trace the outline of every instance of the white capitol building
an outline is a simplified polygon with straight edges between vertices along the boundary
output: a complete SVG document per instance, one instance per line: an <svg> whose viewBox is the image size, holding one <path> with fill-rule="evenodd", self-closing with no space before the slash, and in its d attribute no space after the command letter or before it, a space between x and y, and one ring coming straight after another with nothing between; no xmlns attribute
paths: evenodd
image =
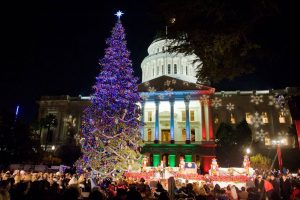
<svg viewBox="0 0 300 200"><path fill-rule="evenodd" d="M197 57L194 55L185 56L185 55L180 53L178 54L166 52L168 46L171 42L170 40L162 39L155 39L148 48L148 53L149 55L145 58L141 64L142 72L142 83L158 77L165 75L186 81L193 83L196 83L197 79L196 78L196 67L198 63L193 64L193 62Z"/></svg>
<svg viewBox="0 0 300 200"><path fill-rule="evenodd" d="M145 124L141 131L145 144L141 152L149 158L148 166L158 166L163 159L168 167L178 166L181 157L187 161L199 163L206 173L210 168L211 161L215 156L215 145L214 141L216 132L222 122L234 125L244 120L249 124L253 135L253 139L270 146L272 138L285 136L287 145L295 144L286 135L292 120L288 108L280 108L275 100L275 95L279 93L288 92L289 88L282 90L231 91L215 92L214 88L197 83L196 74L196 67L201 63L192 63L197 57L193 55L189 55L170 53L165 51L170 40L162 39L155 39L148 48L148 54L141 63L142 73L142 83L137 87L143 100L140 104L142 111L141 119ZM90 104L89 97L71 97L67 95L62 96L43 96L39 102L39 120L49 114L57 116L58 124L47 143L49 146L54 145L58 146L67 142L71 123L73 132L80 133L82 111ZM43 130L41 136L42 145L46 143L46 130Z"/></svg>

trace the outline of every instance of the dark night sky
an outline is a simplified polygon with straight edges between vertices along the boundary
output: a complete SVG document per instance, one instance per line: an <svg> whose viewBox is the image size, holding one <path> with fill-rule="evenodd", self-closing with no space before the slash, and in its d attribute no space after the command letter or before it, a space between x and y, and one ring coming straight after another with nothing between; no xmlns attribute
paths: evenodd
<svg viewBox="0 0 300 200"><path fill-rule="evenodd" d="M126 14L121 18L127 34L128 48L131 52L131 57L136 75L140 77L140 63L146 55L146 50L158 30L163 30L164 26L161 19L157 19L155 13L156 7L154 1L128 1L116 0L91 2L87 1L68 1L51 0L42 2L38 1L33 3L23 2L12 2L8 5L1 6L1 29L0 46L1 50L0 63L0 89L1 93L0 104L0 109L4 108L13 110L18 103L21 107L21 114L27 119L34 117L37 110L36 101L43 95L89 95L92 86L99 71L97 60L103 56L105 40L109 35L116 20L113 14L120 9ZM234 81L226 81L214 86L218 90L276 89L290 86L300 86L299 75L295 72L299 65L299 61L295 59L298 52L299 42L289 42L295 46L282 50L282 55L275 64L259 67L255 74L239 78ZM278 43L285 43L285 40L289 40L288 34L299 34L292 29L295 25L288 23L295 23L295 20L290 21L291 16L287 13L279 20L281 24L286 24L286 30L274 34L274 29L266 36L278 38ZM274 44L275 49L278 44Z"/></svg>

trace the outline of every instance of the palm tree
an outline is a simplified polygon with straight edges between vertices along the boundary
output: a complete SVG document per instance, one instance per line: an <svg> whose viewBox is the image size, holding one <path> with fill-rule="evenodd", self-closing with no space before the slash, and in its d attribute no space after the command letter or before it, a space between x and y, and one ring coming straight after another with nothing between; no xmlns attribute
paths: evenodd
<svg viewBox="0 0 300 200"><path fill-rule="evenodd" d="M57 127L57 121L56 116L52 114L49 114L47 115L43 118L41 118L41 128L46 128L47 130L45 145L45 152L47 149L47 144L49 139L49 135L51 130L51 128L53 128Z"/></svg>

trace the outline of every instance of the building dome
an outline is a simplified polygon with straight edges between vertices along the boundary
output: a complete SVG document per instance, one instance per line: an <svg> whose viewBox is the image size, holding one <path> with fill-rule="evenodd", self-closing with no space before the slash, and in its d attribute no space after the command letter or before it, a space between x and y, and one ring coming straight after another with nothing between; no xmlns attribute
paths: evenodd
<svg viewBox="0 0 300 200"><path fill-rule="evenodd" d="M170 44L171 40L167 39L157 39L152 42L148 48L148 56L144 58L141 64L142 72L142 82L144 82L157 78L161 76L168 76L183 80L188 82L195 83L197 82L196 73L196 66L199 65L199 62L193 64L193 61L197 59L196 55L189 55L187 56L181 53L172 53L166 52L166 47Z"/></svg>

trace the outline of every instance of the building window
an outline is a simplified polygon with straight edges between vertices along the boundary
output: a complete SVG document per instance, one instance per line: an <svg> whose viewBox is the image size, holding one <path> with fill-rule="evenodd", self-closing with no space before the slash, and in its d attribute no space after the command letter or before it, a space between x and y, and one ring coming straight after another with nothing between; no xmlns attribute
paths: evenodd
<svg viewBox="0 0 300 200"><path fill-rule="evenodd" d="M188 66L186 66L186 75L188 75Z"/></svg>
<svg viewBox="0 0 300 200"><path fill-rule="evenodd" d="M248 124L252 124L252 115L250 113L246 113L246 120Z"/></svg>
<svg viewBox="0 0 300 200"><path fill-rule="evenodd" d="M195 142L195 129L191 129L191 142Z"/></svg>
<svg viewBox="0 0 300 200"><path fill-rule="evenodd" d="M219 123L219 119L217 115L214 120L214 123L217 124Z"/></svg>
<svg viewBox="0 0 300 200"><path fill-rule="evenodd" d="M286 120L282 112L279 114L279 122L282 123L286 123Z"/></svg>
<svg viewBox="0 0 300 200"><path fill-rule="evenodd" d="M162 65L162 72L163 76L165 73L164 69L164 65Z"/></svg>
<svg viewBox="0 0 300 200"><path fill-rule="evenodd" d="M152 111L149 111L148 114L148 121L151 122L152 122Z"/></svg>
<svg viewBox="0 0 300 200"><path fill-rule="evenodd" d="M159 52L159 48L157 48L157 54Z"/></svg>
<svg viewBox="0 0 300 200"><path fill-rule="evenodd" d="M235 124L236 122L236 121L232 113L231 112L230 119L231 124Z"/></svg>
<svg viewBox="0 0 300 200"><path fill-rule="evenodd" d="M177 64L174 64L174 74L177 74Z"/></svg>
<svg viewBox="0 0 300 200"><path fill-rule="evenodd" d="M148 138L147 137L148 141L149 142L150 142L152 138L152 130L150 129L149 128L147 132Z"/></svg>
<svg viewBox="0 0 300 200"><path fill-rule="evenodd" d="M266 112L262 112L262 120L264 124L269 123L267 113Z"/></svg>
<svg viewBox="0 0 300 200"><path fill-rule="evenodd" d="M168 64L168 74L171 74L171 66L172 65Z"/></svg>
<svg viewBox="0 0 300 200"><path fill-rule="evenodd" d="M186 129L182 129L182 141L186 141Z"/></svg>
<svg viewBox="0 0 300 200"><path fill-rule="evenodd" d="M163 53L165 49L164 48L163 46L162 49Z"/></svg>
<svg viewBox="0 0 300 200"><path fill-rule="evenodd" d="M192 109L190 112L190 121L195 121L195 113Z"/></svg>
<svg viewBox="0 0 300 200"><path fill-rule="evenodd" d="M182 121L186 121L186 112L184 111L182 111Z"/></svg>
<svg viewBox="0 0 300 200"><path fill-rule="evenodd" d="M157 66L157 75L159 75L159 66Z"/></svg>
<svg viewBox="0 0 300 200"><path fill-rule="evenodd" d="M153 66L152 70L153 68L153 77L155 74L155 70Z"/></svg>
<svg viewBox="0 0 300 200"><path fill-rule="evenodd" d="M183 66L181 64L180 69L180 73L183 74Z"/></svg>

